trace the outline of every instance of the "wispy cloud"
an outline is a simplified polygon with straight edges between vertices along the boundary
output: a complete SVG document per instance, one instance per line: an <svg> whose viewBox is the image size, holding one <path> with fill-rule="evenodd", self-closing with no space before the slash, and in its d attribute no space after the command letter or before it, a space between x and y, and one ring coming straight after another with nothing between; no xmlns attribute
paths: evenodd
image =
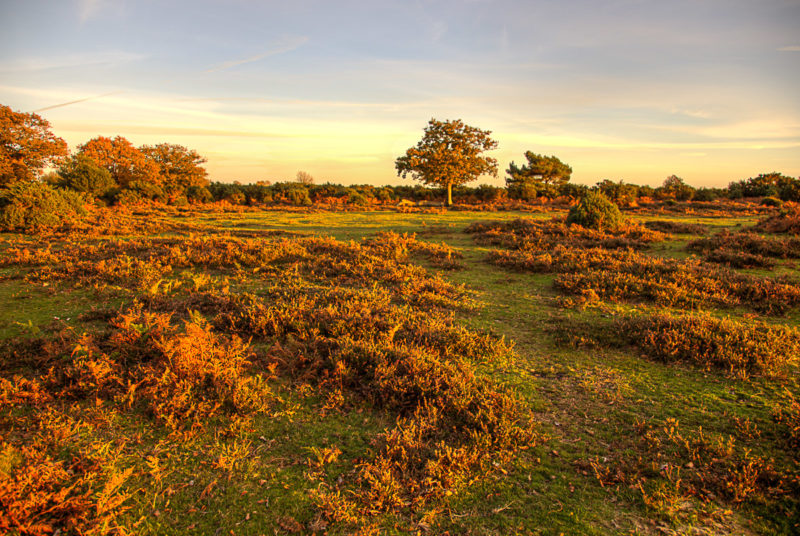
<svg viewBox="0 0 800 536"><path fill-rule="evenodd" d="M20 58L0 65L0 71L40 71L56 69L73 68L100 65L107 65L112 66L130 62L139 61L147 57L142 54L116 50L95 53L86 53L62 55L56 55L45 57L36 57Z"/></svg>
<svg viewBox="0 0 800 536"><path fill-rule="evenodd" d="M783 52L800 52L800 45L794 45L792 46L787 46L778 48L777 50Z"/></svg>
<svg viewBox="0 0 800 536"><path fill-rule="evenodd" d="M306 36L297 36L284 39L265 52L246 58L228 61L204 71L206 73L213 73L229 69L237 66L262 60L268 57L290 52L300 47L310 39Z"/></svg>
<svg viewBox="0 0 800 536"><path fill-rule="evenodd" d="M79 0L79 19L82 24L98 15L102 10L110 5L109 0Z"/></svg>

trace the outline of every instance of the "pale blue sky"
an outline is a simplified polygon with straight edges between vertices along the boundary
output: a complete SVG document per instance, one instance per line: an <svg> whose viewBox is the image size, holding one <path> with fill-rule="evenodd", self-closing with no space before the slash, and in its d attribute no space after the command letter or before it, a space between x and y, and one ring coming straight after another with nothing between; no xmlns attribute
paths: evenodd
<svg viewBox="0 0 800 536"><path fill-rule="evenodd" d="M301 1L291 2L223 1L3 0L0 7L0 102L20 111L39 111L73 147L97 135L123 135L136 144L166 141L188 145L206 156L213 180L287 180L303 169L321 180L345 183L402 183L394 174L393 160L416 142L430 117L461 120L492 132L501 145L494 153L504 170L511 159L521 163L524 150L556 155L573 166L575 181L590 184L604 178L656 185L673 172L695 185L720 185L770 170L800 176L800 0L588 1ZM503 184L503 174L483 182Z"/></svg>

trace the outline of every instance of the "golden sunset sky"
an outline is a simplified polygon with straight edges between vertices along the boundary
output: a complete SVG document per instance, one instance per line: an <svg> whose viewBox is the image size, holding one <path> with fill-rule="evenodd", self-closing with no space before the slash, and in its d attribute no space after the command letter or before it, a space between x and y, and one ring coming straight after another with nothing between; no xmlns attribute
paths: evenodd
<svg viewBox="0 0 800 536"><path fill-rule="evenodd" d="M17 110L42 114L72 148L98 135L122 135L137 145L165 142L184 144L205 156L212 181L292 180L299 169L311 173L318 182L400 184L393 161L419 140L429 118L456 119L493 132L502 173L480 181L502 186L509 161L523 162L525 150L557 156L574 167L573 181L591 185L603 178L656 186L673 173L695 186L720 186L767 171L800 176L800 0L679 0L449 1L137 1L91 0L69 1L5 0L0 7L0 102Z"/></svg>

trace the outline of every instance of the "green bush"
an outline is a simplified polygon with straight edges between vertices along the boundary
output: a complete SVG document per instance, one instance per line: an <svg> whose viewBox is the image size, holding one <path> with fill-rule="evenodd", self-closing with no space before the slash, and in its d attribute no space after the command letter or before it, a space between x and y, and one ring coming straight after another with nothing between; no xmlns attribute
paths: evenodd
<svg viewBox="0 0 800 536"><path fill-rule="evenodd" d="M349 194L347 199L347 203L351 205L364 207L370 203L367 198L364 194L354 191Z"/></svg>
<svg viewBox="0 0 800 536"><path fill-rule="evenodd" d="M57 189L47 184L39 182L16 183L6 189L0 190L0 229L5 230L38 231L55 228L65 222L85 213L81 196L73 191Z"/></svg>
<svg viewBox="0 0 800 536"><path fill-rule="evenodd" d="M311 200L309 196L309 192L307 188L303 187L297 187L289 189L286 193L286 197L289 202L294 205L303 206L312 205Z"/></svg>
<svg viewBox="0 0 800 536"><path fill-rule="evenodd" d="M783 201L773 196L763 197L761 204L762 206L773 207L780 207L783 205Z"/></svg>
<svg viewBox="0 0 800 536"><path fill-rule="evenodd" d="M59 184L72 190L89 193L93 195L100 196L104 194L114 187L115 183L107 169L99 167L93 160L84 155L79 155L68 160L58 171L60 178Z"/></svg>
<svg viewBox="0 0 800 536"><path fill-rule="evenodd" d="M143 198L155 201L165 202L167 200L167 196L163 189L157 184L147 181L138 180L136 181L131 181L128 186L128 189L137 193Z"/></svg>
<svg viewBox="0 0 800 536"><path fill-rule="evenodd" d="M617 206L601 193L589 191L583 196L577 205L571 208L567 217L567 223L571 225L575 223L584 227L602 230L607 229L613 230L619 228L623 221L623 217Z"/></svg>
<svg viewBox="0 0 800 536"><path fill-rule="evenodd" d="M209 189L204 186L189 186L186 191L186 197L190 203L208 203L214 201L213 196L209 190Z"/></svg>

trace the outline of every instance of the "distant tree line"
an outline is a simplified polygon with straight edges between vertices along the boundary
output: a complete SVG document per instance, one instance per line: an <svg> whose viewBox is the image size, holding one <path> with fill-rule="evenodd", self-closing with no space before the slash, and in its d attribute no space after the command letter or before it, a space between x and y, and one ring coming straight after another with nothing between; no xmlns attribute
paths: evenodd
<svg viewBox="0 0 800 536"><path fill-rule="evenodd" d="M511 162L506 171L506 188L488 185L465 186L482 174L496 175L497 161L481 154L498 146L489 133L460 122L430 120L421 141L396 160L397 175L408 176L425 184L392 186L317 184L309 173L299 170L295 181L250 184L209 182L204 166L206 159L193 150L180 145L165 143L136 147L124 137L96 137L79 146L70 154L66 142L51 132L49 123L35 113L16 112L0 104L0 210L10 205L31 206L37 203L50 206L55 198L62 207L75 207L79 198L100 200L110 204L130 204L156 202L177 205L223 202L241 205L346 205L359 207L407 202L418 203L441 203L443 199L463 204L488 204L508 201L529 202L582 199L589 191L599 192L620 206L643 200L712 201L716 199L764 198L765 202L800 201L800 179L773 172L733 182L726 188L694 188L675 175L669 177L658 187L644 186L605 179L592 186L571 183L572 168L558 158L526 151L523 166Z"/></svg>

